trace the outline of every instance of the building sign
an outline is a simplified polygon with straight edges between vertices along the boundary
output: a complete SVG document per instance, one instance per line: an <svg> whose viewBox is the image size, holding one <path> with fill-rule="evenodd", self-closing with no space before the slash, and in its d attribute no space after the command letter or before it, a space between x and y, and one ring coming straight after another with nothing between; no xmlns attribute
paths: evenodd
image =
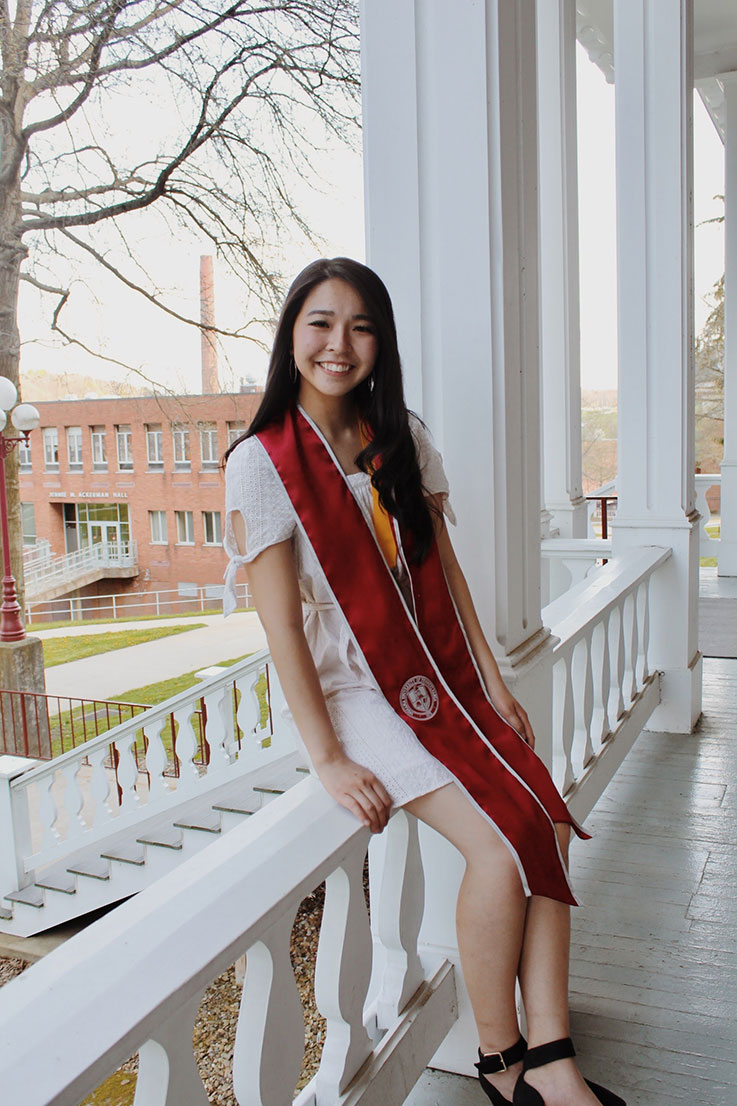
<svg viewBox="0 0 737 1106"><path fill-rule="evenodd" d="M68 492L55 490L49 492L49 499L62 499L66 500L83 499L119 500L128 498L128 492L123 492L115 491L111 493L107 490L103 491L72 491Z"/></svg>

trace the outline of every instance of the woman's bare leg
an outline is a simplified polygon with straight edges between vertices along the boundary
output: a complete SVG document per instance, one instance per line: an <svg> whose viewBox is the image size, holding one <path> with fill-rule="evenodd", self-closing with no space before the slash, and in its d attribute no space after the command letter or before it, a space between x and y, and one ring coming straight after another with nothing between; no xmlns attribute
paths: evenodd
<svg viewBox="0 0 737 1106"><path fill-rule="evenodd" d="M565 904L547 897L531 896L528 906L519 975L528 1029L528 1042L531 1047L571 1036L568 999L570 948L570 908ZM547 1106L568 1106L573 1103L583 1106L598 1106L598 1100L586 1085L571 1058L528 1071L524 1079L541 1093ZM557 824L556 829L562 854L567 864L570 829L566 824Z"/></svg>
<svg viewBox="0 0 737 1106"><path fill-rule="evenodd" d="M405 809L438 831L460 850L467 864L460 890L456 914L458 942L463 973L477 1024L481 1050L487 1053L505 1050L515 1043L520 1036L515 1000L515 986L520 960L527 908L527 903L514 859L505 843L454 783L408 803ZM507 1071L487 1077L509 1100L522 1064L515 1064Z"/></svg>
<svg viewBox="0 0 737 1106"><path fill-rule="evenodd" d="M485 818L456 785L451 784L406 804L406 809L448 839L462 854L467 863L458 898L457 931L462 970L477 1024L482 1052L504 1051L519 1038L514 985L519 974L531 1046L569 1036L568 977L570 931L569 909L565 904L540 896L525 897L516 864L508 847ZM599 1106L570 1059L529 1072L525 1079L543 1094L547 1106ZM510 1099L522 1065L518 1063L505 1072L485 1077ZM568 826L557 826L562 853L567 858Z"/></svg>

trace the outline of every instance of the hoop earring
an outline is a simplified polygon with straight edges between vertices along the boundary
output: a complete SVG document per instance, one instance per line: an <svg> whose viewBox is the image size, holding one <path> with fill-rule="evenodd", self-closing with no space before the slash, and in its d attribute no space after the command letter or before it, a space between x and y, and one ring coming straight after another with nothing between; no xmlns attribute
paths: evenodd
<svg viewBox="0 0 737 1106"><path fill-rule="evenodd" d="M295 360L294 361L293 353L290 353L290 362L289 369L290 379L293 384L297 384L298 378L298 372Z"/></svg>

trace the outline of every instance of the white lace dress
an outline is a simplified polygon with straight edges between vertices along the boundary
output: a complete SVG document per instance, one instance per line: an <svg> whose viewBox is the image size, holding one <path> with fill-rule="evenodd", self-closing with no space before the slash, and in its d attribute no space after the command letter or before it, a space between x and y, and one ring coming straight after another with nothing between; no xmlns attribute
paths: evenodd
<svg viewBox="0 0 737 1106"><path fill-rule="evenodd" d="M292 539L303 601L305 635L312 654L335 732L349 757L374 772L398 807L453 780L451 773L423 747L409 726L396 714L383 695L355 645L342 613L335 607L315 553L297 525L295 510L263 446L254 436L241 443L228 460L226 475L226 511L225 548L230 560L226 576L224 607L226 616L235 608L235 579L238 568L251 561L272 544ZM451 522L455 521L448 499L448 485L441 459L426 428L415 418L411 422L425 492L442 495L445 513ZM373 525L370 477L362 472L348 476L351 489L369 525ZM242 554L235 539L232 517L239 510L246 528L246 551Z"/></svg>

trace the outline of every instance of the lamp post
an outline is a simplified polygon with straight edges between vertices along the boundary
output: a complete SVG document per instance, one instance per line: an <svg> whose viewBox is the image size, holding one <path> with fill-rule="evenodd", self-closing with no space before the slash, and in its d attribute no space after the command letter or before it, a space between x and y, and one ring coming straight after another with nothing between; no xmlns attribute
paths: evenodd
<svg viewBox="0 0 737 1106"><path fill-rule="evenodd" d="M0 610L0 642L15 642L23 640L26 635L16 591L16 582L11 569L9 530L6 485L5 459L20 441L28 441L29 433L40 424L40 416L36 408L29 404L22 403L16 406L17 390L12 381L0 375L0 523L4 572L2 584L3 600ZM9 413L12 426L22 434L17 437L6 436L4 432Z"/></svg>

